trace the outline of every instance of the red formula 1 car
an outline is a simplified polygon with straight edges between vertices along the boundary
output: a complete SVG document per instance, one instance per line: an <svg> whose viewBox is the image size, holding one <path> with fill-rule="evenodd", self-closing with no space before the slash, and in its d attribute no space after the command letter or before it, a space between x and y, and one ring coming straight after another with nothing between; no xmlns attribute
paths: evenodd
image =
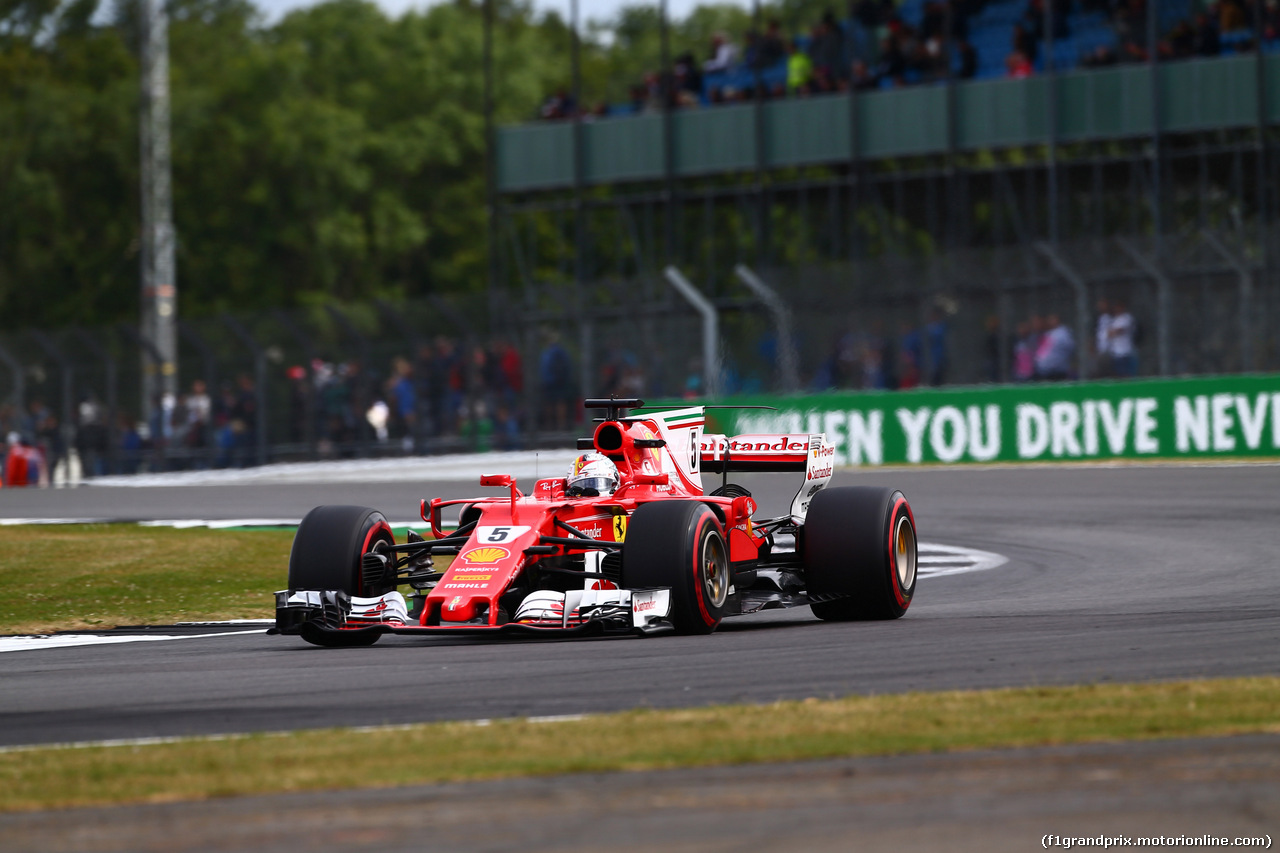
<svg viewBox="0 0 1280 853"><path fill-rule="evenodd" d="M567 477L537 480L531 495L523 495L510 475L482 475L479 485L507 489L502 496L421 502L421 514L436 538L427 540L412 532L398 545L383 514L367 507L320 506L304 517L293 542L287 590L276 593L276 633L295 634L323 646L368 645L384 634L514 633L519 634L713 632L723 618L769 609L807 605L824 620L888 619L902 616L910 605L916 584L917 538L912 511L901 491L875 487L828 488L835 454L822 435L705 435L703 406L631 415L640 399L586 400L586 408L606 411L590 439L579 439L580 456ZM748 491L728 479L729 472L794 472L804 476L787 515L762 521L753 518L758 506ZM459 504L458 527L446 530L442 509ZM719 487L704 491L703 474L724 474ZM431 558L454 555L448 569L437 571Z"/></svg>

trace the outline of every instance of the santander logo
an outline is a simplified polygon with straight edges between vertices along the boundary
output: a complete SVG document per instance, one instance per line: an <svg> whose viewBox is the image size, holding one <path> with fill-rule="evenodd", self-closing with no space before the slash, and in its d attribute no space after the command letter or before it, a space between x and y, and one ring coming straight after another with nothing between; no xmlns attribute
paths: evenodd
<svg viewBox="0 0 1280 853"><path fill-rule="evenodd" d="M649 599L635 602L632 610L636 613L641 613L656 609L657 604L656 599Z"/></svg>

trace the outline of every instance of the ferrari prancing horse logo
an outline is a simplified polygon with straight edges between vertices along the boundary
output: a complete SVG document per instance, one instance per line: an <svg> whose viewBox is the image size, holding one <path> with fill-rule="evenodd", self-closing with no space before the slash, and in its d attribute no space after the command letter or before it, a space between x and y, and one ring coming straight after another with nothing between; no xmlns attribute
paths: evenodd
<svg viewBox="0 0 1280 853"><path fill-rule="evenodd" d="M614 540L622 543L625 539L628 518L625 513L621 513L614 516L613 525Z"/></svg>

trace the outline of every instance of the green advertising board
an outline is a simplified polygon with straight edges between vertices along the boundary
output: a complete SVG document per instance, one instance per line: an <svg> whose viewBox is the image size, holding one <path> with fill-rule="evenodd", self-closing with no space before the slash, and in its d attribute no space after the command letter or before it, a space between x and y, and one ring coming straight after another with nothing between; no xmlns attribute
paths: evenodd
<svg viewBox="0 0 1280 853"><path fill-rule="evenodd" d="M824 433L836 449L836 465L1023 462L1134 459L1226 459L1280 456L1280 374L1159 380L1050 383L883 392L834 392L804 396L734 398L733 403L776 406L776 411L724 409L713 412L715 424L727 435L766 433Z"/></svg>

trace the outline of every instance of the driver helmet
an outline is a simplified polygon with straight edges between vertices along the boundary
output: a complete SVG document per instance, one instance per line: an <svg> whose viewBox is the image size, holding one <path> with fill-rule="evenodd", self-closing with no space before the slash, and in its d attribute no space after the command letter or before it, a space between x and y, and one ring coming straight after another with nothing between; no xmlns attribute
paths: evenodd
<svg viewBox="0 0 1280 853"><path fill-rule="evenodd" d="M618 487L620 480L618 471L614 463L599 452L588 452L577 457L572 464L566 479L566 494L572 497L605 495L612 494Z"/></svg>

